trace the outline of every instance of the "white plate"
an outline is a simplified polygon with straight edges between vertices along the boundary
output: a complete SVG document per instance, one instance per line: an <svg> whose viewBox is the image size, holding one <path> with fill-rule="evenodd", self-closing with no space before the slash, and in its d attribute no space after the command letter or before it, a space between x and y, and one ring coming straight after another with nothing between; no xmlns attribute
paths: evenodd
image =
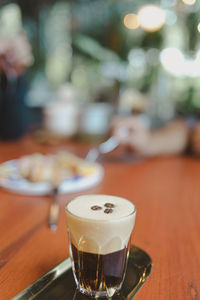
<svg viewBox="0 0 200 300"><path fill-rule="evenodd" d="M0 167L7 168L9 175L7 176L2 176L0 173L0 186L6 189L15 193L33 195L43 195L51 193L51 186L48 182L33 183L24 178L20 177L18 167L18 160L10 160L0 165ZM104 169L100 164L96 163L92 163L95 167L95 172L87 176L75 176L69 179L64 180L61 184L59 188L59 193L68 193L77 192L91 187L99 183L102 179L104 175Z"/></svg>

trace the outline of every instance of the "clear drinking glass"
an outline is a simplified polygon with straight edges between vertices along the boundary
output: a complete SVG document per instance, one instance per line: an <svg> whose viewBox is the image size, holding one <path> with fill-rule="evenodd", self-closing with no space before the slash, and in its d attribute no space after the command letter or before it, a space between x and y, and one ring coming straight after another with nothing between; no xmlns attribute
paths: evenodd
<svg viewBox="0 0 200 300"><path fill-rule="evenodd" d="M84 195L76 198L69 202L66 208L67 222L69 238L69 247L72 264L73 273L77 287L82 293L96 298L101 297L112 297L114 293L120 289L124 280L129 252L130 240L131 234L135 223L136 209L133 203L123 198L106 195Z"/></svg>

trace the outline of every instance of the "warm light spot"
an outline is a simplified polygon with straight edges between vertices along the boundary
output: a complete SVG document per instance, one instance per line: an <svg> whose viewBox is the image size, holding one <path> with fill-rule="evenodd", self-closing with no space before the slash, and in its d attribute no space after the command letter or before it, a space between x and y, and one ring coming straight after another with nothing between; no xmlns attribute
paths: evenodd
<svg viewBox="0 0 200 300"><path fill-rule="evenodd" d="M200 33L200 22L197 27L197 28Z"/></svg>
<svg viewBox="0 0 200 300"><path fill-rule="evenodd" d="M181 0L187 5L194 5L196 1L197 0Z"/></svg>
<svg viewBox="0 0 200 300"><path fill-rule="evenodd" d="M139 10L138 14L138 18L140 26L146 31L153 32L158 30L164 25L166 16L165 17L165 12L159 7L155 5L145 5Z"/></svg>
<svg viewBox="0 0 200 300"><path fill-rule="evenodd" d="M124 25L129 29L135 29L139 27L138 16L135 14L127 14L126 16L125 14L124 21Z"/></svg>

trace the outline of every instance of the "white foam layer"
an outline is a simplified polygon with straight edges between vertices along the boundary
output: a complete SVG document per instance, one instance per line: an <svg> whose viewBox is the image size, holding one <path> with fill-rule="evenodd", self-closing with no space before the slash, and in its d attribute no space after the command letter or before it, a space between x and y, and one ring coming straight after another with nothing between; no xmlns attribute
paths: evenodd
<svg viewBox="0 0 200 300"><path fill-rule="evenodd" d="M72 243L81 251L93 253L105 254L117 251L122 249L128 244L131 233L134 226L136 212L134 204L123 198L107 195L84 195L76 198L69 203L66 208L68 229ZM105 213L104 210L108 208L104 206L106 203L110 203L114 205L112 209L112 213ZM97 210L92 210L91 206L99 206L103 209Z"/></svg>

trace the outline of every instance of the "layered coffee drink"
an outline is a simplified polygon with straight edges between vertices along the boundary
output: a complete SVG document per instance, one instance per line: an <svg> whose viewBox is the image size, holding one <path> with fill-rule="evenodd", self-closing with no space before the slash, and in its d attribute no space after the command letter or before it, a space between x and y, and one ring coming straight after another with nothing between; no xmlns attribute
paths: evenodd
<svg viewBox="0 0 200 300"><path fill-rule="evenodd" d="M131 234L134 226L136 211L134 204L127 200L119 197L106 195L86 195L80 196L69 202L66 208L68 230L69 236L70 254L72 261L73 274L78 288L83 293L91 296L98 297L104 296L111 297L116 291L120 289L125 275L129 250L129 243Z"/></svg>

